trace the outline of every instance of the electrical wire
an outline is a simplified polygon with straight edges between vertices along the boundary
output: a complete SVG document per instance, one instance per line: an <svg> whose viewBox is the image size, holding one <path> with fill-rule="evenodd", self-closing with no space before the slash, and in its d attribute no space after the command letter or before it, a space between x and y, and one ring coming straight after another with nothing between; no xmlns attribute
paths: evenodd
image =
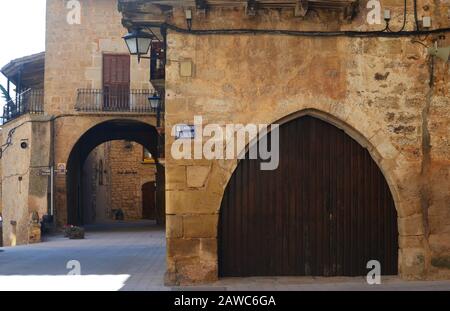
<svg viewBox="0 0 450 311"><path fill-rule="evenodd" d="M387 31L396 33L401 32L405 29L407 21L407 0L404 0L404 9L403 20L403 24L400 30L398 31L392 31L389 27L389 21L386 21L387 27Z"/></svg>
<svg viewBox="0 0 450 311"><path fill-rule="evenodd" d="M306 31L288 30L266 29L193 29L191 30L179 27L175 25L167 23L150 23L142 25L146 27L160 27L166 30L171 30L179 33L195 35L234 35L251 34L255 35L259 34L268 35L285 35L292 36L315 37L383 37L388 38L407 37L433 34L450 32L450 28L442 28L430 30L425 30L405 31L403 30L395 32L389 32L385 30L371 31L333 31L329 32L321 31Z"/></svg>
<svg viewBox="0 0 450 311"><path fill-rule="evenodd" d="M17 129L28 123L45 123L53 121L59 118L77 116L73 114L63 114L61 115L55 116L51 118L48 120L30 120L23 122L9 130L7 135L6 142L2 145L0 147L0 159L2 159L3 155L5 152L12 144L13 135Z"/></svg>
<svg viewBox="0 0 450 311"><path fill-rule="evenodd" d="M422 42L418 40L411 40L411 43L416 43L421 45L427 48L429 48L429 46L428 46Z"/></svg>
<svg viewBox="0 0 450 311"><path fill-rule="evenodd" d="M416 26L416 31L419 31L420 30L418 17L417 6L417 0L413 0L414 17Z"/></svg>

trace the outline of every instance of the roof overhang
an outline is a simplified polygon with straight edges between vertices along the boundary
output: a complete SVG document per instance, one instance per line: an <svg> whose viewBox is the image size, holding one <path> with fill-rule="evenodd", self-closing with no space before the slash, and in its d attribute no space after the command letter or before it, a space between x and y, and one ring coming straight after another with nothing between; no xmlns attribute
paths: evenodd
<svg viewBox="0 0 450 311"><path fill-rule="evenodd" d="M11 61L0 70L2 74L10 80L13 84L17 85L19 82L19 78L21 77L22 86L31 87L43 86L45 67L45 52L40 53L31 55L16 59Z"/></svg>
<svg viewBox="0 0 450 311"><path fill-rule="evenodd" d="M231 8L246 8L249 2L248 0L119 0L119 10L123 16L123 25L128 28L135 24L147 22L157 23L165 21L165 16L175 8L190 8L205 9L222 8L226 7ZM292 9L296 16L304 14L309 10L313 9L334 10L343 11L345 19L351 19L355 15L359 5L359 0L253 0L258 9Z"/></svg>

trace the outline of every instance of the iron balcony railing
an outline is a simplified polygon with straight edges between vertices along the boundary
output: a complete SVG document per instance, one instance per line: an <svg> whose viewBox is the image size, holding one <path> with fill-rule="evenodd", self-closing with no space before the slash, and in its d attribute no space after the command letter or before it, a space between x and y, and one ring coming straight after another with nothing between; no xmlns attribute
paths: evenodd
<svg viewBox="0 0 450 311"><path fill-rule="evenodd" d="M5 123L19 117L20 116L28 113L35 114L42 114L44 111L43 107L44 99L44 89L29 89L17 95L15 100L11 100L6 103L3 109L3 123Z"/></svg>
<svg viewBox="0 0 450 311"><path fill-rule="evenodd" d="M79 89L78 91L75 109L82 112L123 112L146 113L157 113L157 109L151 107L150 104L149 99L155 92L151 90L137 90L103 89L105 90L97 89Z"/></svg>

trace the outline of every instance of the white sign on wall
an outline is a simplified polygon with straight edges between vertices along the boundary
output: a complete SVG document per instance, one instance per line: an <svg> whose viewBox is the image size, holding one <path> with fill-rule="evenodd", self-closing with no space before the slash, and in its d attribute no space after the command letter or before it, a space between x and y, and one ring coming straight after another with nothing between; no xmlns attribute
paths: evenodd
<svg viewBox="0 0 450 311"><path fill-rule="evenodd" d="M175 132L175 139L195 139L195 127L194 125L190 125L180 124L181 125L176 125Z"/></svg>

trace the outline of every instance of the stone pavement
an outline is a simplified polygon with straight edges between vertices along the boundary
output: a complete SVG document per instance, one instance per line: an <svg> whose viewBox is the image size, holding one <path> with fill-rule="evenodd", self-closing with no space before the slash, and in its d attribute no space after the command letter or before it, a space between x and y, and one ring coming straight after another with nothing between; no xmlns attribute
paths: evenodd
<svg viewBox="0 0 450 311"><path fill-rule="evenodd" d="M165 287L163 283L165 268L165 238L164 230L148 221L129 224L99 225L87 228L86 240L69 240L60 236L49 237L45 243L11 248L0 248L0 290L166 290L273 290L428 290L450 290L450 281L421 282L423 281L406 282L394 277L383 278L383 285L368 286L364 278L323 278L301 277L227 278L212 284L190 287ZM81 276L68 276L67 274L74 269L74 265L67 267L67 263L76 259L80 264Z"/></svg>

